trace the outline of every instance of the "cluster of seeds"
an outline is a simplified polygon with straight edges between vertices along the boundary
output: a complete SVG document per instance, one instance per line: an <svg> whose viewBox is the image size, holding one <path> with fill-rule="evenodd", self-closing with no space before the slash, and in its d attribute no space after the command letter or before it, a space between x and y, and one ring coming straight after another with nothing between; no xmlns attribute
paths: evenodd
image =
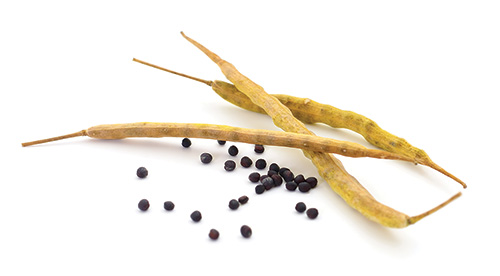
<svg viewBox="0 0 500 276"><path fill-rule="evenodd" d="M300 213L302 213L306 212L307 217L311 219L315 219L319 215L319 211L315 208L311 208L307 209L306 204L302 202L298 202L295 207L295 210Z"/></svg>

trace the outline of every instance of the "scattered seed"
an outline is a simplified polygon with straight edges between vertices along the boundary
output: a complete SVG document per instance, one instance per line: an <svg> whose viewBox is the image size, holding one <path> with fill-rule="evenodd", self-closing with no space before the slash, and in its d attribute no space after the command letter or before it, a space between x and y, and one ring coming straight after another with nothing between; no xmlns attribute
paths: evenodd
<svg viewBox="0 0 500 276"><path fill-rule="evenodd" d="M183 147L187 148L191 146L192 144L190 139L188 138L183 138L182 142L181 143Z"/></svg>
<svg viewBox="0 0 500 276"><path fill-rule="evenodd" d="M246 195L242 196L238 198L238 202L241 204L245 204L247 203L249 199L248 196L244 196Z"/></svg>
<svg viewBox="0 0 500 276"><path fill-rule="evenodd" d="M221 145L225 145L226 143L226 141L221 140L217 140L218 144Z"/></svg>
<svg viewBox="0 0 500 276"><path fill-rule="evenodd" d="M200 159L202 163L206 164L210 163L213 159L212 155L209 153L203 153L200 155Z"/></svg>
<svg viewBox="0 0 500 276"><path fill-rule="evenodd" d="M228 205L231 210L235 210L239 208L240 203L235 199L231 199L233 200L230 200L229 205Z"/></svg>
<svg viewBox="0 0 500 276"><path fill-rule="evenodd" d="M311 188L315 188L317 185L318 181L316 177L308 177L306 180L306 182L310 184Z"/></svg>
<svg viewBox="0 0 500 276"><path fill-rule="evenodd" d="M147 199L144 199L140 200L138 204L138 208L142 211L147 211L149 209L150 205L149 201Z"/></svg>
<svg viewBox="0 0 500 276"><path fill-rule="evenodd" d="M173 202L171 201L165 201L164 204L164 209L168 211L169 211L173 210L175 206Z"/></svg>
<svg viewBox="0 0 500 276"><path fill-rule="evenodd" d="M283 182L283 181L282 177L277 174L273 174L275 175L270 176L273 180L274 181L274 185L275 187L280 186Z"/></svg>
<svg viewBox="0 0 500 276"><path fill-rule="evenodd" d="M305 177L301 174L300 174L296 176L295 175L294 182L296 182L298 184L305 181Z"/></svg>
<svg viewBox="0 0 500 276"><path fill-rule="evenodd" d="M259 182L261 176L260 175L258 172L254 172L250 174L249 177L248 177L251 182L255 183Z"/></svg>
<svg viewBox="0 0 500 276"><path fill-rule="evenodd" d="M280 171L280 167L275 163L273 163L269 166L269 170L270 170L274 171L278 173Z"/></svg>
<svg viewBox="0 0 500 276"><path fill-rule="evenodd" d="M208 235L210 239L215 240L217 240L219 237L219 233L216 229L212 229L210 230Z"/></svg>
<svg viewBox="0 0 500 276"><path fill-rule="evenodd" d="M271 177L267 176L261 180L262 186L263 184L266 190L270 190L273 186L274 188L274 181Z"/></svg>
<svg viewBox="0 0 500 276"><path fill-rule="evenodd" d="M301 202L298 202L295 207L295 210L300 213L304 213L302 212L306 211L306 207L305 203Z"/></svg>
<svg viewBox="0 0 500 276"><path fill-rule="evenodd" d="M241 158L240 162L241 166L246 168L251 167L251 166L253 163L253 161L247 156L245 156Z"/></svg>
<svg viewBox="0 0 500 276"><path fill-rule="evenodd" d="M255 191L257 194L261 194L264 193L265 189L266 190L264 186L265 185L259 184L255 186Z"/></svg>
<svg viewBox="0 0 500 276"><path fill-rule="evenodd" d="M286 182L288 182L293 181L294 179L294 175L290 170L286 170L281 174L283 178Z"/></svg>
<svg viewBox="0 0 500 276"><path fill-rule="evenodd" d="M249 226L245 225L243 225L240 230L241 233L243 237L248 238L252 235L252 230Z"/></svg>
<svg viewBox="0 0 500 276"><path fill-rule="evenodd" d="M310 184L304 181L304 182L299 183L298 186L299 191L304 192L308 192L311 188Z"/></svg>
<svg viewBox="0 0 500 276"><path fill-rule="evenodd" d="M264 146L262 145L256 144L254 148L254 150L256 153L260 153L259 154L264 152Z"/></svg>
<svg viewBox="0 0 500 276"><path fill-rule="evenodd" d="M257 161L256 159L255 165L257 169L262 169L266 168L267 164L267 162L263 159L258 159Z"/></svg>
<svg viewBox="0 0 500 276"><path fill-rule="evenodd" d="M318 215L319 213L317 209L315 208L311 208L306 211L306 215L311 219L315 219Z"/></svg>
<svg viewBox="0 0 500 276"><path fill-rule="evenodd" d="M285 186L287 190L291 191L295 191L297 188L297 184L295 182L291 181L287 182L286 182Z"/></svg>
<svg viewBox="0 0 500 276"><path fill-rule="evenodd" d="M136 173L139 178L144 178L148 176L148 170L144 167L140 167L138 168Z"/></svg>
<svg viewBox="0 0 500 276"><path fill-rule="evenodd" d="M233 171L236 167L236 163L232 160L227 160L224 164L224 169L227 171Z"/></svg>
<svg viewBox="0 0 500 276"><path fill-rule="evenodd" d="M229 155L234 156L236 156L239 152L238 148L235 146L233 145L229 147L228 151Z"/></svg>
<svg viewBox="0 0 500 276"><path fill-rule="evenodd" d="M202 216L200 212L196 210L197 211L192 212L190 216L193 221L195 222L199 222L202 218Z"/></svg>

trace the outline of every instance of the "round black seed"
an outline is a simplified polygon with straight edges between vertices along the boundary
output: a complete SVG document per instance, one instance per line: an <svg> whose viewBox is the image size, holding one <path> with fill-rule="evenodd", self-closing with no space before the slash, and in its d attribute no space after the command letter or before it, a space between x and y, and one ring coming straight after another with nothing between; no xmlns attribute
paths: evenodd
<svg viewBox="0 0 500 276"><path fill-rule="evenodd" d="M317 185L318 181L316 177L308 177L306 180L306 182L310 184L311 188L315 188Z"/></svg>
<svg viewBox="0 0 500 276"><path fill-rule="evenodd" d="M254 151L257 153L263 153L264 151L264 146L262 145L256 144L254 148Z"/></svg>
<svg viewBox="0 0 500 276"><path fill-rule="evenodd" d="M311 188L310 184L304 181L304 182L299 183L298 186L299 191L304 192L308 192Z"/></svg>
<svg viewBox="0 0 500 276"><path fill-rule="evenodd" d="M300 174L296 176L295 175L294 181L298 184L305 181L305 177L301 174Z"/></svg>
<svg viewBox="0 0 500 276"><path fill-rule="evenodd" d="M283 182L283 181L282 177L277 174L275 174L270 177L272 178L274 182L274 186L280 186Z"/></svg>
<svg viewBox="0 0 500 276"><path fill-rule="evenodd" d="M247 203L249 199L248 196L242 196L238 198L238 202L241 204L245 204Z"/></svg>
<svg viewBox="0 0 500 276"><path fill-rule="evenodd" d="M268 176L277 175L278 173L277 172L273 170L269 170L267 174Z"/></svg>
<svg viewBox="0 0 500 276"><path fill-rule="evenodd" d="M138 204L138 208L142 211L145 211L149 209L150 205L148 200L147 199L144 199L140 200Z"/></svg>
<svg viewBox="0 0 500 276"><path fill-rule="evenodd" d="M144 178L148 176L148 170L144 167L140 167L138 168L136 173L139 178Z"/></svg>
<svg viewBox="0 0 500 276"><path fill-rule="evenodd" d="M219 233L216 229L212 229L210 230L208 235L210 239L215 240L217 240L219 237Z"/></svg>
<svg viewBox="0 0 500 276"><path fill-rule="evenodd" d="M251 167L251 166L253 163L253 161L247 156L245 156L241 158L240 162L241 166L246 168Z"/></svg>
<svg viewBox="0 0 500 276"><path fill-rule="evenodd" d="M173 210L175 206L173 202L171 201L165 201L164 204L164 209L168 211L169 211Z"/></svg>
<svg viewBox="0 0 500 276"><path fill-rule="evenodd" d="M235 146L233 145L229 147L228 151L229 155L234 156L236 156L239 152L238 148Z"/></svg>
<svg viewBox="0 0 500 276"><path fill-rule="evenodd" d="M283 179L287 182L289 182L294 180L294 175L290 170L286 170L284 171L283 171L282 175Z"/></svg>
<svg viewBox="0 0 500 276"><path fill-rule="evenodd" d="M289 168L283 167L279 169L278 173L279 173L282 177L284 172L289 170Z"/></svg>
<svg viewBox="0 0 500 276"><path fill-rule="evenodd" d="M195 211L191 213L190 218L195 222L199 222L202 218L202 216L200 212L199 211Z"/></svg>
<svg viewBox="0 0 500 276"><path fill-rule="evenodd" d="M264 186L265 185L259 184L256 186L255 187L255 191L257 194L261 194L264 193L265 189L266 190Z"/></svg>
<svg viewBox="0 0 500 276"><path fill-rule="evenodd" d="M233 171L236 167L236 163L232 160L227 160L224 164L224 169L227 171Z"/></svg>
<svg viewBox="0 0 500 276"><path fill-rule="evenodd" d="M269 167L269 171L270 170L274 171L278 173L280 169L280 168L276 163L272 163Z"/></svg>
<svg viewBox="0 0 500 276"><path fill-rule="evenodd" d="M263 159L258 159L257 161L256 159L255 166L258 169L262 169L266 168L267 164L267 162Z"/></svg>
<svg viewBox="0 0 500 276"><path fill-rule="evenodd" d="M297 184L295 182L291 181L287 182L286 182L285 186L287 190L291 191L295 191L297 188Z"/></svg>
<svg viewBox="0 0 500 276"><path fill-rule="evenodd" d="M209 153L203 153L200 155L200 159L202 163L206 164L210 163L213 159L212 155Z"/></svg>
<svg viewBox="0 0 500 276"><path fill-rule="evenodd" d="M317 209L315 208L311 208L306 211L306 215L311 219L315 219L318 215L319 213Z"/></svg>
<svg viewBox="0 0 500 276"><path fill-rule="evenodd" d="M252 235L252 231L250 227L246 225L243 225L240 230L241 233L243 237L248 238Z"/></svg>
<svg viewBox="0 0 500 276"><path fill-rule="evenodd" d="M228 205L231 210L235 210L239 208L240 203L235 199L234 199L230 200L230 201Z"/></svg>
<svg viewBox="0 0 500 276"><path fill-rule="evenodd" d="M306 207L305 203L301 202L298 202L295 207L295 210L300 213L304 213L302 212L306 211Z"/></svg>
<svg viewBox="0 0 500 276"><path fill-rule="evenodd" d="M248 177L251 182L255 183L259 182L260 178L260 174L258 172L254 172L250 174L249 177Z"/></svg>
<svg viewBox="0 0 500 276"><path fill-rule="evenodd" d="M225 145L226 143L226 141L221 140L217 140L218 144L221 145Z"/></svg>
<svg viewBox="0 0 500 276"><path fill-rule="evenodd" d="M191 144L192 144L190 139L188 138L183 138L182 142L181 143L183 147L187 148L191 146Z"/></svg>

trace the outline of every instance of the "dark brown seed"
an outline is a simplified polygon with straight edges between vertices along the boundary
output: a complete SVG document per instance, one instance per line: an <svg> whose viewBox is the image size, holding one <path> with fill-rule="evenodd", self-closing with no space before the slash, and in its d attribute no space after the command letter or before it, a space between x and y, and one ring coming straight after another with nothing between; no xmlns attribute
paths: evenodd
<svg viewBox="0 0 500 276"><path fill-rule="evenodd" d="M198 211L194 211L190 216L193 221L195 222L199 222L202 218L202 216L200 212Z"/></svg>
<svg viewBox="0 0 500 276"><path fill-rule="evenodd" d="M274 186L276 187L281 185L283 182L283 181L282 177L277 174L275 174L270 177L272 178L274 182Z"/></svg>
<svg viewBox="0 0 500 276"><path fill-rule="evenodd" d="M209 153L203 153L200 155L200 159L202 163L206 164L210 163L213 159L212 155Z"/></svg>
<svg viewBox="0 0 500 276"><path fill-rule="evenodd" d="M230 200L229 205L228 205L231 210L235 210L239 208L240 203L235 199L231 199L233 200Z"/></svg>
<svg viewBox="0 0 500 276"><path fill-rule="evenodd" d="M140 178L144 178L148 176L148 170L144 167L139 167L137 170L136 175Z"/></svg>
<svg viewBox="0 0 500 276"><path fill-rule="evenodd" d="M295 191L297 188L297 184L295 182L291 181L287 182L286 182L285 186L287 190L291 191Z"/></svg>
<svg viewBox="0 0 500 276"><path fill-rule="evenodd" d="M300 213L304 213L302 212L306 211L306 207L305 203L301 202L298 202L295 207L296 211Z"/></svg>
<svg viewBox="0 0 500 276"><path fill-rule="evenodd" d="M263 153L264 151L264 146L262 145L256 144L254 148L254 151L257 153Z"/></svg>
<svg viewBox="0 0 500 276"><path fill-rule="evenodd" d="M218 144L221 145L225 145L226 143L226 141L221 140L217 140Z"/></svg>
<svg viewBox="0 0 500 276"><path fill-rule="evenodd" d="M315 208L311 208L306 211L306 215L311 219L315 219L318 215L319 213L317 209Z"/></svg>
<svg viewBox="0 0 500 276"><path fill-rule="evenodd" d="M232 160L227 160L224 164L224 169L227 171L233 171L236 167L236 163Z"/></svg>
<svg viewBox="0 0 500 276"><path fill-rule="evenodd" d="M269 167L269 171L270 170L274 171L278 173L280 169L280 168L276 163L272 163Z"/></svg>
<svg viewBox="0 0 500 276"><path fill-rule="evenodd" d="M264 185L265 189L268 190L269 190L274 187L274 181L271 177L267 176L261 180L262 185Z"/></svg>
<svg viewBox="0 0 500 276"><path fill-rule="evenodd" d="M149 209L150 205L149 201L147 199L144 199L140 200L138 204L138 208L142 211L147 211Z"/></svg>
<svg viewBox="0 0 500 276"><path fill-rule="evenodd" d="M238 198L238 202L241 204L246 204L249 200L248 196L244 196L246 195L242 196Z"/></svg>
<svg viewBox="0 0 500 276"><path fill-rule="evenodd" d="M301 174L300 174L296 176L295 175L294 181L298 184L305 181L305 177Z"/></svg>
<svg viewBox="0 0 500 276"><path fill-rule="evenodd" d="M211 229L209 233L209 238L213 240L217 240L219 237L219 232L215 229Z"/></svg>
<svg viewBox="0 0 500 276"><path fill-rule="evenodd" d="M253 161L247 156L245 156L241 158L240 162L241 166L246 168L251 167L251 166L253 163Z"/></svg>
<svg viewBox="0 0 500 276"><path fill-rule="evenodd" d="M251 237L252 233L252 229L248 226L247 225L243 225L240 230L241 233L243 237L247 238Z"/></svg>
<svg viewBox="0 0 500 276"><path fill-rule="evenodd" d="M272 170L268 170L267 175L270 176L277 174L278 174L276 171Z"/></svg>
<svg viewBox="0 0 500 276"><path fill-rule="evenodd" d="M238 148L235 146L233 145L229 147L228 151L229 155L234 156L236 156L239 152Z"/></svg>
<svg viewBox="0 0 500 276"><path fill-rule="evenodd" d="M287 182L289 182L294 180L294 175L290 170L286 170L284 171L283 171L282 175L283 179Z"/></svg>
<svg viewBox="0 0 500 276"><path fill-rule="evenodd" d="M260 175L258 172L254 172L250 174L249 177L248 177L251 182L255 183L259 182L261 176Z"/></svg>
<svg viewBox="0 0 500 276"><path fill-rule="evenodd" d="M257 161L256 159L255 165L257 169L262 169L266 168L267 164L267 162L263 159L258 159Z"/></svg>
<svg viewBox="0 0 500 276"><path fill-rule="evenodd" d="M173 210L175 206L173 202L171 201L167 201L165 202L164 203L164 209L168 211L169 211Z"/></svg>
<svg viewBox="0 0 500 276"><path fill-rule="evenodd" d="M306 182L310 184L311 188L315 188L317 185L318 181L316 177L308 177L306 180Z"/></svg>
<svg viewBox="0 0 500 276"><path fill-rule="evenodd" d="M278 173L282 176L283 176L283 172L289 170L288 168L284 167L283 167L279 169Z"/></svg>
<svg viewBox="0 0 500 276"><path fill-rule="evenodd" d="M304 192L308 192L311 188L310 184L304 181L304 182L299 183L298 186L299 191Z"/></svg>
<svg viewBox="0 0 500 276"><path fill-rule="evenodd" d="M261 194L264 193L265 189L266 190L264 186L265 185L259 184L256 186L255 187L255 191L257 194Z"/></svg>
<svg viewBox="0 0 500 276"><path fill-rule="evenodd" d="M181 143L183 147L187 148L191 146L192 144L190 139L188 138L184 138Z"/></svg>

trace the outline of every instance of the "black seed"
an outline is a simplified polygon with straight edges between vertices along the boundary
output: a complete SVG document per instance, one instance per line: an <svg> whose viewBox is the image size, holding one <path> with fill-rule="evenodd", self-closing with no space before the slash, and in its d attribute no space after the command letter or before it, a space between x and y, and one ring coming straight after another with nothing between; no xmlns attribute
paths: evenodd
<svg viewBox="0 0 500 276"><path fill-rule="evenodd" d="M295 191L297 188L297 184L295 182L291 181L287 182L286 182L285 186L287 190L291 191Z"/></svg>
<svg viewBox="0 0 500 276"><path fill-rule="evenodd" d="M218 144L221 145L225 145L226 143L226 141L221 140L217 140Z"/></svg>
<svg viewBox="0 0 500 276"><path fill-rule="evenodd" d="M181 143L183 147L187 148L191 146L191 144L192 144L190 139L188 138L183 138L182 142Z"/></svg>
<svg viewBox="0 0 500 276"><path fill-rule="evenodd" d="M139 178L144 178L148 176L148 170L144 167L140 167L138 168L136 173Z"/></svg>
<svg viewBox="0 0 500 276"><path fill-rule="evenodd" d="M148 200L147 199L144 199L140 200L138 204L138 208L142 211L145 211L149 209L150 205Z"/></svg>
<svg viewBox="0 0 500 276"><path fill-rule="evenodd" d="M213 240L217 240L219 237L219 232L215 229L211 229L208 236L209 236L209 238Z"/></svg>
<svg viewBox="0 0 500 276"><path fill-rule="evenodd" d="M264 146L262 145L256 144L254 148L254 151L257 153L263 153L264 151Z"/></svg>
<svg viewBox="0 0 500 276"><path fill-rule="evenodd" d="M265 178L270 177L266 174L262 174L264 175L261 175L259 181L261 181Z"/></svg>
<svg viewBox="0 0 500 276"><path fill-rule="evenodd" d="M283 182L283 181L282 177L277 174L275 174L270 177L272 178L274 182L274 186L276 186L276 187L281 185Z"/></svg>
<svg viewBox="0 0 500 276"><path fill-rule="evenodd" d="M243 225L240 230L241 233L243 237L248 238L252 235L252 231L250 227L246 225Z"/></svg>
<svg viewBox="0 0 500 276"><path fill-rule="evenodd" d="M229 155L234 156L236 156L239 152L238 148L235 146L233 145L229 147L228 151Z"/></svg>
<svg viewBox="0 0 500 276"><path fill-rule="evenodd" d="M173 202L171 201L165 201L164 204L164 209L168 211L169 211L173 210L175 206Z"/></svg>
<svg viewBox="0 0 500 276"><path fill-rule="evenodd" d="M298 186L299 191L304 192L308 192L311 188L310 184L304 181L304 182L299 183Z"/></svg>
<svg viewBox="0 0 500 276"><path fill-rule="evenodd" d="M305 203L301 202L298 202L295 207L295 210L300 213L304 213L302 212L306 211L306 207Z"/></svg>
<svg viewBox="0 0 500 276"><path fill-rule="evenodd" d="M255 165L257 169L262 169L266 168L267 164L267 162L263 159L258 159L257 161L256 159Z"/></svg>
<svg viewBox="0 0 500 276"><path fill-rule="evenodd" d="M248 177L251 182L255 183L259 182L260 178L260 174L258 172L254 172L250 174L249 177Z"/></svg>
<svg viewBox="0 0 500 276"><path fill-rule="evenodd" d="M266 190L270 190L273 186L274 188L274 181L271 177L267 176L261 180L262 186L263 184Z"/></svg>
<svg viewBox="0 0 500 276"><path fill-rule="evenodd" d="M231 199L233 200L230 200L229 205L228 205L231 210L235 210L239 208L240 203L235 199Z"/></svg>
<svg viewBox="0 0 500 276"><path fill-rule="evenodd" d="M311 188L315 188L316 187L318 182L317 178L313 177L308 177L306 180L306 182L310 184Z"/></svg>
<svg viewBox="0 0 500 276"><path fill-rule="evenodd" d="M289 182L294 180L294 175L290 170L286 170L284 171L283 171L282 175L283 179L287 182Z"/></svg>
<svg viewBox="0 0 500 276"><path fill-rule="evenodd" d="M277 175L278 173L277 172L273 170L269 170L267 174L268 176Z"/></svg>
<svg viewBox="0 0 500 276"><path fill-rule="evenodd" d="M210 163L213 159L212 155L209 153L203 153L200 155L200 159L202 163L206 164Z"/></svg>
<svg viewBox="0 0 500 276"><path fill-rule="evenodd" d="M253 163L253 161L247 156L243 156L245 157L242 157L240 162L241 166L246 168L251 167L251 166Z"/></svg>
<svg viewBox="0 0 500 276"><path fill-rule="evenodd" d="M283 176L283 173L288 170L289 170L289 168L283 167L279 169L278 173L282 176Z"/></svg>
<svg viewBox="0 0 500 276"><path fill-rule="evenodd" d="M264 193L265 189L266 190L264 186L265 185L259 184L256 186L255 187L255 191L257 194L261 194Z"/></svg>
<svg viewBox="0 0 500 276"><path fill-rule="evenodd" d="M249 199L248 196L244 196L246 195L242 196L238 198L238 202L241 204L245 204L247 203Z"/></svg>
<svg viewBox="0 0 500 276"><path fill-rule="evenodd" d="M274 171L278 173L280 169L280 168L276 163L272 163L269 167L269 171L270 170Z"/></svg>
<svg viewBox="0 0 500 276"><path fill-rule="evenodd" d="M227 171L233 171L235 169L236 165L236 163L232 160L227 160L224 164L224 169Z"/></svg>
<svg viewBox="0 0 500 276"><path fill-rule="evenodd" d="M305 181L305 177L301 174L300 174L296 176L295 175L294 181L298 184Z"/></svg>
<svg viewBox="0 0 500 276"><path fill-rule="evenodd" d="M193 221L195 222L199 222L202 218L202 216L200 212L199 211L196 211L192 212L190 216Z"/></svg>
<svg viewBox="0 0 500 276"><path fill-rule="evenodd" d="M318 215L319 213L317 209L315 208L311 208L306 211L307 216L311 219L315 219Z"/></svg>

